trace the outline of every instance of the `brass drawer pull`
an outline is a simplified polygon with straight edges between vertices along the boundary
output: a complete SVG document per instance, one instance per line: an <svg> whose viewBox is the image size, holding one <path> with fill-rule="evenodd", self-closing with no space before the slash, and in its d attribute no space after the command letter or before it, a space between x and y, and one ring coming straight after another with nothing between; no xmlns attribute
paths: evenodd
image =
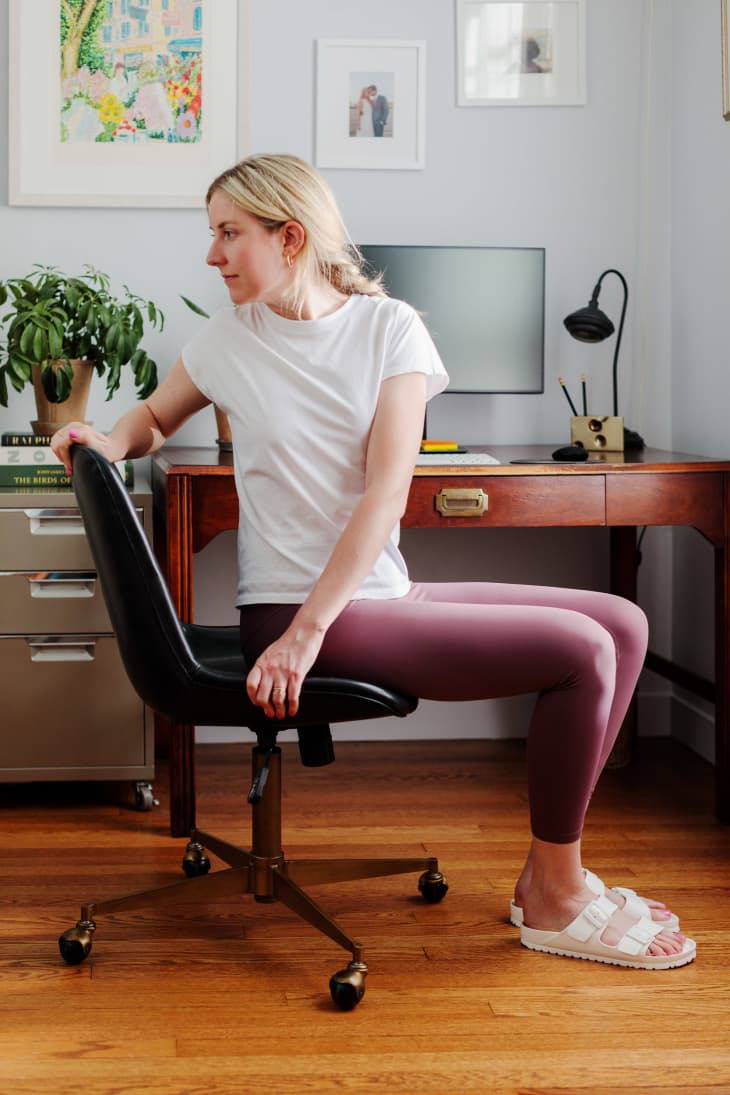
<svg viewBox="0 0 730 1095"><path fill-rule="evenodd" d="M449 517L457 516L480 517L488 508L488 495L480 488L446 488L439 491L435 498L436 509L442 516Z"/></svg>

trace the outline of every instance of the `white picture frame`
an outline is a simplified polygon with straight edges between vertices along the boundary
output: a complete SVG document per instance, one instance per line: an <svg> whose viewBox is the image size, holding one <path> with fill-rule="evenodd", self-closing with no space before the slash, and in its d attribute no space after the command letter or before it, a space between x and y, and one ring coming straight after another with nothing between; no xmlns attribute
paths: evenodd
<svg viewBox="0 0 730 1095"><path fill-rule="evenodd" d="M584 105L586 101L585 57L586 53L585 0L457 0L457 106L559 106Z"/></svg>
<svg viewBox="0 0 730 1095"><path fill-rule="evenodd" d="M425 79L426 43L420 40L351 40L317 39L315 162L321 168L388 169L422 169L425 165ZM377 118L385 112L387 116L379 133L380 123ZM385 107L379 107L380 98L385 100Z"/></svg>
<svg viewBox="0 0 730 1095"><path fill-rule="evenodd" d="M129 121L131 135L127 141L99 136L102 116L101 100L111 89L100 84L111 76L98 69L92 84L89 67L77 61L71 77L61 71L60 13L62 0L9 0L9 205L68 206L203 207L207 186L218 173L232 165L247 148L248 31L249 17L248 0L200 0L202 28L199 38L199 99L193 103L194 89L187 88L189 124L201 119L193 139L179 128L182 105L170 117L163 83L155 90L158 113L169 127L154 134L144 122ZM118 91L118 102L129 101L128 87L140 90L145 77L118 63L125 91ZM121 49L115 55L112 30L99 29L96 41L119 61ZM159 34L184 34L186 27L172 26ZM187 39L180 37L180 64L192 55L183 53ZM126 107L123 122L139 106ZM160 56L150 49L144 58ZM67 125L73 115L74 129ZM83 110L83 125L77 122Z"/></svg>

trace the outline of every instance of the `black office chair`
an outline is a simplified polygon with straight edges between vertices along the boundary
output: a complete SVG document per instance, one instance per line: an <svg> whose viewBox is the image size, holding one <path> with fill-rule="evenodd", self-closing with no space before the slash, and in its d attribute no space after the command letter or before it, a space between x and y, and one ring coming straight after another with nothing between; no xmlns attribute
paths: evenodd
<svg viewBox="0 0 730 1095"><path fill-rule="evenodd" d="M238 628L191 625L179 621L159 567L118 472L103 456L83 446L72 448L73 485L120 652L133 686L148 707L180 723L246 726L257 736L252 751L252 785L247 799L252 807L252 846L250 852L194 828L181 863L188 878L164 887L83 905L79 922L59 938L60 953L67 964L79 964L89 955L98 915L141 907L246 893L263 902L278 900L351 953L352 961L329 980L334 1003L344 1011L353 1008L363 996L366 970L361 943L353 939L304 892L301 886L421 871L418 890L429 903L441 901L448 887L435 858L286 860L281 845L281 751L275 743L280 729L297 728L302 762L313 767L334 760L329 724L394 715L404 717L415 709L418 701L373 684L353 680L309 677L303 685L299 713L294 717L271 721L248 699L245 687L247 668L240 651ZM230 866L209 875L207 848Z"/></svg>

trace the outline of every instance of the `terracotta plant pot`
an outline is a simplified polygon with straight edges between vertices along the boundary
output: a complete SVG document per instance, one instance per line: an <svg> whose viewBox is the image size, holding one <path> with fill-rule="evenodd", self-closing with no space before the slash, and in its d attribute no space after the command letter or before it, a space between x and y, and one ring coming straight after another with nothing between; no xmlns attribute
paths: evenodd
<svg viewBox="0 0 730 1095"><path fill-rule="evenodd" d="M218 407L214 405L217 434L217 444L222 451L232 451L232 438L230 424L227 416Z"/></svg>
<svg viewBox="0 0 730 1095"><path fill-rule="evenodd" d="M59 403L50 402L45 395L41 379L41 369L39 365L32 366L32 377L38 418L30 423L33 432L40 434L51 434L67 423L73 421L86 421L85 417L94 365L88 361L75 359L70 362L74 375L71 391L67 399ZM51 368L58 368L55 362Z"/></svg>

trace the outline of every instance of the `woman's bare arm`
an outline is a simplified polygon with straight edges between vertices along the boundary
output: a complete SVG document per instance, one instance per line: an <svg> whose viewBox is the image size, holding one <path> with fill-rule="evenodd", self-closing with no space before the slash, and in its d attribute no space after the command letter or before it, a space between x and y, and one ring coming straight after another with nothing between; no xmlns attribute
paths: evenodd
<svg viewBox="0 0 730 1095"><path fill-rule="evenodd" d="M76 443L86 445L100 451L112 461L143 456L155 451L191 416L210 402L192 382L182 362L179 358L170 373L151 396L121 417L107 436L82 422L72 422L55 433L50 444L53 450L70 470L70 446Z"/></svg>

